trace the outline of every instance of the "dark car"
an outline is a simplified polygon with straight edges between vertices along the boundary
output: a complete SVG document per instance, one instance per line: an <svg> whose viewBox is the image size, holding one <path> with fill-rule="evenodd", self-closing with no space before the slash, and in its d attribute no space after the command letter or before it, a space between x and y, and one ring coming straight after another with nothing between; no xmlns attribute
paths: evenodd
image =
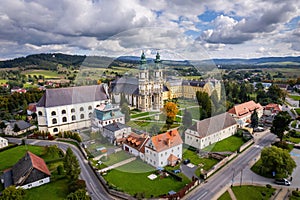
<svg viewBox="0 0 300 200"><path fill-rule="evenodd" d="M183 162L184 165L185 163L185 165L190 163L190 160L189 159L185 159Z"/></svg>

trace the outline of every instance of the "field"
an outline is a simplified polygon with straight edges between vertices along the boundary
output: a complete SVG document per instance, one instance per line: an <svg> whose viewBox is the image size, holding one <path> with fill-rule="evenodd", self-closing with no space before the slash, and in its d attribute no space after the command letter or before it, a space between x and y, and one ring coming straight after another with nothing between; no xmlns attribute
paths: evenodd
<svg viewBox="0 0 300 200"><path fill-rule="evenodd" d="M274 188L270 188L258 186L235 186L237 187L233 187L232 189L237 199L238 200L247 200L260 199L267 200L271 198L272 194L275 190Z"/></svg>
<svg viewBox="0 0 300 200"><path fill-rule="evenodd" d="M289 95L289 97L296 101L299 101L300 100L300 96L293 95Z"/></svg>
<svg viewBox="0 0 300 200"><path fill-rule="evenodd" d="M280 72L281 73L288 78L296 78L294 77L298 75L296 74L300 74L300 69L298 68L263 68L262 71L265 72L269 73L273 76Z"/></svg>
<svg viewBox="0 0 300 200"><path fill-rule="evenodd" d="M28 71L24 71L23 74L25 75L29 75L34 76L35 74L38 78L39 75L41 75L48 79L52 78L56 79L54 78L61 78L65 76L63 75L61 75L54 71L42 70L26 70Z"/></svg>
<svg viewBox="0 0 300 200"><path fill-rule="evenodd" d="M234 152L238 150L240 146L244 144L243 138L235 136L232 136L209 146L204 149L204 150L208 151L217 152L225 152L227 151Z"/></svg>
<svg viewBox="0 0 300 200"><path fill-rule="evenodd" d="M205 170L207 170L211 169L214 165L218 163L218 160L211 158L200 158L198 154L197 156L197 153L188 149L183 149L183 159L190 159L191 163L195 165L203 164L202 168Z"/></svg>
<svg viewBox="0 0 300 200"><path fill-rule="evenodd" d="M186 185L190 181L185 177L182 182L177 181L171 177L159 178L158 176L155 180L150 180L147 176L155 172L154 168L145 163L140 160L136 160L113 170L109 171L104 177L111 187L125 192L131 195L138 194L136 193L142 194L147 198L151 197L152 194L155 198L160 195L165 194L172 190L177 191Z"/></svg>

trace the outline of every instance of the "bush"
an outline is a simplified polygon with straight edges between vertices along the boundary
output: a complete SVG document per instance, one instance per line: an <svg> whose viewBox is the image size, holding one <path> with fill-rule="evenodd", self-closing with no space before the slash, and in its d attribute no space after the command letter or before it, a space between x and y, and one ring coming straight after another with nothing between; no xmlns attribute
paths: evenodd
<svg viewBox="0 0 300 200"><path fill-rule="evenodd" d="M57 168L58 175L63 175L64 174L64 170L63 165L59 165Z"/></svg>
<svg viewBox="0 0 300 200"><path fill-rule="evenodd" d="M284 141L277 141L279 142L275 142L273 145L283 149L289 150L289 148L288 143L287 143Z"/></svg>
<svg viewBox="0 0 300 200"><path fill-rule="evenodd" d="M300 197L300 192L298 191L292 191L292 195L298 197Z"/></svg>
<svg viewBox="0 0 300 200"><path fill-rule="evenodd" d="M266 187L270 189L273 187L269 184L267 184Z"/></svg>

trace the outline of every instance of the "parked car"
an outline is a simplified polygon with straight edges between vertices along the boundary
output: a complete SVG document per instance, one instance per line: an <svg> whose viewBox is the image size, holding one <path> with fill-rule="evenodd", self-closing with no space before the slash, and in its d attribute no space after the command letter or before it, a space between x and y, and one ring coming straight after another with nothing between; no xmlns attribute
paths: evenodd
<svg viewBox="0 0 300 200"><path fill-rule="evenodd" d="M179 169L177 169L172 171L176 174L181 172L181 170Z"/></svg>
<svg viewBox="0 0 300 200"><path fill-rule="evenodd" d="M289 183L291 182L284 178L280 179L275 179L275 183L279 185L283 185L290 186L291 183Z"/></svg>
<svg viewBox="0 0 300 200"><path fill-rule="evenodd" d="M189 159L185 159L183 162L183 164L187 165L188 163L189 165L190 161Z"/></svg>

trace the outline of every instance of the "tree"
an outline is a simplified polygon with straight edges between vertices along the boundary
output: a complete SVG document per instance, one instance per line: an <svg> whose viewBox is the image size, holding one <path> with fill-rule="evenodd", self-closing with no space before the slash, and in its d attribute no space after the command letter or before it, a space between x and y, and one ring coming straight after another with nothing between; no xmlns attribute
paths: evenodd
<svg viewBox="0 0 300 200"><path fill-rule="evenodd" d="M256 109L255 109L251 115L251 126L252 128L256 128L258 125L258 115Z"/></svg>
<svg viewBox="0 0 300 200"><path fill-rule="evenodd" d="M176 103L168 101L169 102L166 102L162 110L165 113L166 117L166 123L169 129L170 127L173 123L178 112L179 111Z"/></svg>
<svg viewBox="0 0 300 200"><path fill-rule="evenodd" d="M292 173L294 168L296 167L296 164L287 150L282 149L275 146L270 146L272 147L267 147L262 150L261 155L261 162L262 160L261 168L262 172L269 174L273 173L274 172L277 174L281 175L286 176Z"/></svg>
<svg viewBox="0 0 300 200"><path fill-rule="evenodd" d="M186 109L185 108L184 113L182 118L182 122L184 126L184 128L190 128L188 127L192 126L192 116L190 112Z"/></svg>
<svg viewBox="0 0 300 200"><path fill-rule="evenodd" d="M64 168L66 171L66 175L68 179L72 182L76 181L78 179L80 172L80 168L79 163L76 157L73 153L70 147L69 147L66 152L66 154L63 161L64 167Z"/></svg>
<svg viewBox="0 0 300 200"><path fill-rule="evenodd" d="M86 196L86 190L82 189L77 190L76 192L72 193L69 194L66 199L69 200L90 200L90 198L87 194Z"/></svg>
<svg viewBox="0 0 300 200"><path fill-rule="evenodd" d="M289 130L289 125L292 120L291 116L285 111L281 111L283 112L279 112L274 118L271 129L270 129L273 134L277 135L280 139L280 141L282 141L284 134L284 132Z"/></svg>
<svg viewBox="0 0 300 200"><path fill-rule="evenodd" d="M200 115L200 120L211 117L212 109L212 103L209 97L207 92L201 91L197 91L196 94L196 96L199 106L202 107Z"/></svg>
<svg viewBox="0 0 300 200"><path fill-rule="evenodd" d="M20 130L19 126L15 123L13 129L14 132L19 132Z"/></svg>
<svg viewBox="0 0 300 200"><path fill-rule="evenodd" d="M3 190L2 195L1 197L0 195L0 200L20 200L24 199L24 197L26 193L26 191L24 189L20 188L17 189L15 186L11 186L7 187L7 188Z"/></svg>
<svg viewBox="0 0 300 200"><path fill-rule="evenodd" d="M121 107L121 111L125 116L125 123L129 122L130 120L130 109L127 103L125 103L127 102L123 103Z"/></svg>

